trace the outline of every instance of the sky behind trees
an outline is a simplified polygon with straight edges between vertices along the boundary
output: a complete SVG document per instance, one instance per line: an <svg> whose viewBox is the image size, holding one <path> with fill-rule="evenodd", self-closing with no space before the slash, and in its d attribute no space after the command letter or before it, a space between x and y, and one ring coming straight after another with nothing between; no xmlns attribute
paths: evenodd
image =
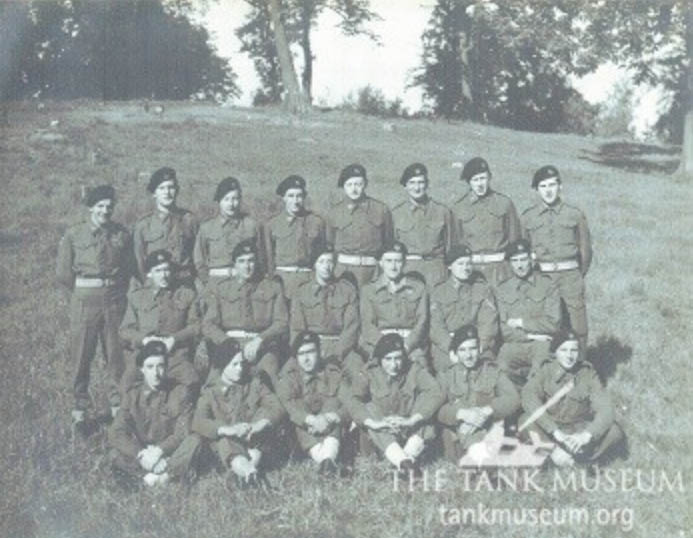
<svg viewBox="0 0 693 538"><path fill-rule="evenodd" d="M313 35L313 49L315 53L313 89L314 104L332 106L340 104L350 93L369 85L382 91L387 99L401 98L405 107L412 111L419 110L423 103L423 93L420 87L408 88L413 70L420 66L422 48L421 35L426 27L434 5L434 0L371 0L371 8L382 17L382 21L371 23L368 27L380 37L380 46L365 36L347 37L337 29L338 16L328 10L321 16ZM248 9L245 0L217 0L208 2L208 11L204 17L205 25L214 37L214 43L220 55L232 58L232 66L243 94L234 104L250 106L255 91L260 85L250 57L239 52L240 44L233 31L242 24ZM610 65L605 65L595 73L574 82L576 88L592 103L604 102L624 73ZM635 134L643 134L658 118L658 101L663 97L658 91L643 87L636 91ZM300 67L300 55L296 55L296 64Z"/></svg>

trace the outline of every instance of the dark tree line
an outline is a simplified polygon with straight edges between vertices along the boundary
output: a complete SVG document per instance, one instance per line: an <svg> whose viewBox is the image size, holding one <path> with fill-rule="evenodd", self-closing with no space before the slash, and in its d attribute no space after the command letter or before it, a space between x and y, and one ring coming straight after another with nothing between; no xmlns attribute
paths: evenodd
<svg viewBox="0 0 693 538"><path fill-rule="evenodd" d="M6 100L33 97L61 99L82 97L115 100L143 98L167 99L212 98L238 94L235 77L226 60L219 58L209 44L207 30L192 24L181 12L177 13L164 6L161 0L43 0L30 2L3 2L0 6L0 49L2 53L0 76L2 95Z"/></svg>
<svg viewBox="0 0 693 538"><path fill-rule="evenodd" d="M413 85L421 86L434 114L442 117L468 119L526 130L555 131L569 127L572 111L581 106L581 97L571 88L570 77L584 75L609 60L631 70L635 82L661 84L675 94L671 108L660 120L659 128L674 141L682 141L684 113L690 109L690 23L692 4L683 0L514 0L493 1L471 0L437 0L423 38L422 64L413 81Z"/></svg>

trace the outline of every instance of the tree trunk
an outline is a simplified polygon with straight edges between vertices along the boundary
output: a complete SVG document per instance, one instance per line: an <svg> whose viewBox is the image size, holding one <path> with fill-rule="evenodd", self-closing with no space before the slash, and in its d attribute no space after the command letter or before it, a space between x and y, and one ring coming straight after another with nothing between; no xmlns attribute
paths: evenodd
<svg viewBox="0 0 693 538"><path fill-rule="evenodd" d="M686 114L684 120L682 151L681 161L677 173L683 178L693 182L693 62L689 61L687 68L687 91L685 97ZM689 4L686 11L685 20L686 46L687 55L689 59L693 57L693 7Z"/></svg>
<svg viewBox="0 0 693 538"><path fill-rule="evenodd" d="M282 80L285 92L283 99L284 105L289 112L296 114L301 114L305 113L309 110L310 106L306 95L299 86L288 41L285 33L283 24L281 20L281 13L280 0L268 0L268 2L277 52L280 64Z"/></svg>
<svg viewBox="0 0 693 538"><path fill-rule="evenodd" d="M310 34L313 13L311 2L303 2L301 16L301 44L303 52L304 62L303 76L302 77L303 89L309 103L312 101L312 65L313 59Z"/></svg>

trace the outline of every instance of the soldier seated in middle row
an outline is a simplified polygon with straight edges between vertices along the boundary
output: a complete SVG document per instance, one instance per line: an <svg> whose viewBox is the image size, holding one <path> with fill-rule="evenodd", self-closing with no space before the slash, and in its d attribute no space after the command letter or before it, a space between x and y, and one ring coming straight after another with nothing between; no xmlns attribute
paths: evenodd
<svg viewBox="0 0 693 538"><path fill-rule="evenodd" d="M299 287L297 293L291 303L291 314L290 318L291 336L293 340L302 331L313 331L319 336L321 352L324 357L334 357L349 377L359 372L365 362L357 348L360 326L359 302L357 289L346 276L335 278L336 252L331 244L318 242L313 245L312 264L314 271L313 278Z"/></svg>
<svg viewBox="0 0 693 538"><path fill-rule="evenodd" d="M473 324L478 328L481 349L485 356L495 358L499 334L498 315L495 297L491 287L481 273L476 271L472 262L472 252L467 245L456 245L444 258L450 272L449 278L436 286L431 293L431 329L430 329L432 365L436 372L446 369L448 363L448 351L454 330L464 325Z"/></svg>
<svg viewBox="0 0 693 538"><path fill-rule="evenodd" d="M360 307L362 328L361 341L362 348L368 353L372 353L376 344L382 335L396 333L402 337L407 354L414 361L423 367L428 367L429 294L423 281L404 272L407 250L405 245L396 240L385 245L377 255L382 274L377 280L366 285L362 290Z"/></svg>
<svg viewBox="0 0 693 538"><path fill-rule="evenodd" d="M220 344L229 337L237 339L241 344L244 356L256 369L263 370L268 374L273 385L277 383L282 353L288 334L288 311L281 284L274 279L262 277L257 266L257 249L254 240L244 240L234 247L231 257L233 261L233 275L209 287L205 298L208 309L203 319L202 328L203 336L216 344Z"/></svg>
<svg viewBox="0 0 693 538"><path fill-rule="evenodd" d="M121 324L119 334L125 345L136 352L150 341L159 341L166 345L169 355L167 372L169 377L190 388L193 397L196 397L200 386L199 376L192 364L193 351L198 341L200 329L200 318L198 297L194 289L188 284L179 283L177 277L177 266L173 263L171 254L164 250L156 250L146 257L143 266L147 279L145 286L132 290L128 296L127 310ZM122 390L127 390L140 376L133 359L128 365L121 381Z"/></svg>
<svg viewBox="0 0 693 538"><path fill-rule="evenodd" d="M560 301L557 290L549 277L534 271L529 242L523 239L510 243L506 250L506 258L513 274L496 288L496 299L499 312L500 327L503 341L496 359L503 370L518 388L524 385L529 377L545 362L549 359L549 346L552 334L558 329L560 317Z"/></svg>

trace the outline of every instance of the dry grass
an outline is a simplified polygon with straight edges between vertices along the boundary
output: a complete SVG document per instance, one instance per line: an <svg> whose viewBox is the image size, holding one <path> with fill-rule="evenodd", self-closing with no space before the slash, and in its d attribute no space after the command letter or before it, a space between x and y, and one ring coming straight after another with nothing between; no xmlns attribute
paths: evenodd
<svg viewBox="0 0 693 538"><path fill-rule="evenodd" d="M10 125L0 136L3 189L0 238L2 287L0 291L2 348L0 466L3 485L0 501L0 537L76 537L319 536L611 536L615 535L683 537L693 528L690 492L692 415L688 398L691 380L689 323L693 312L691 293L691 187L662 174L643 175L581 159L585 150L595 152L602 141L566 135L531 134L469 124L394 121L394 132L384 131L379 120L337 113L321 114L299 121L272 111L249 111L200 105L168 104L163 117L146 116L136 105L77 103L49 106L41 113L28 104L11 108ZM493 167L495 187L511 196L520 210L531 204L530 174L542 164L553 163L564 173L566 199L585 210L594 236L596 260L587 280L592 353L600 362L629 440L629 458L615 462L613 469L637 468L683 474L684 493L604 492L466 492L459 482L442 492L396 493L382 463L361 459L354 478L341 482L320 482L303 463L270 474L277 491L273 494L226 492L221 478L210 474L188 492L176 488L127 495L115 489L102 468L103 434L84 440L72 438L68 420L70 404L66 298L53 284L56 245L66 226L80 217L80 186L112 181L121 196L116 219L129 224L149 206L143 189L149 172L163 164L176 167L183 186L181 205L211 215L213 188L221 178L233 174L244 183L248 207L264 218L274 209L273 193L276 182L292 172L307 177L314 207L320 209L332 193L340 167L355 160L368 167L371 194L392 204L403 197L397 178L408 163L421 160L429 167L434 197L449 202L460 188L455 164L478 154L486 156ZM540 507L633 508L633 529L627 532L617 525L525 528L517 526L442 526L437 507L476 506L479 502L498 507ZM56 119L64 142L28 142L29 136ZM101 368L97 368L94 382L97 392L103 382Z"/></svg>

